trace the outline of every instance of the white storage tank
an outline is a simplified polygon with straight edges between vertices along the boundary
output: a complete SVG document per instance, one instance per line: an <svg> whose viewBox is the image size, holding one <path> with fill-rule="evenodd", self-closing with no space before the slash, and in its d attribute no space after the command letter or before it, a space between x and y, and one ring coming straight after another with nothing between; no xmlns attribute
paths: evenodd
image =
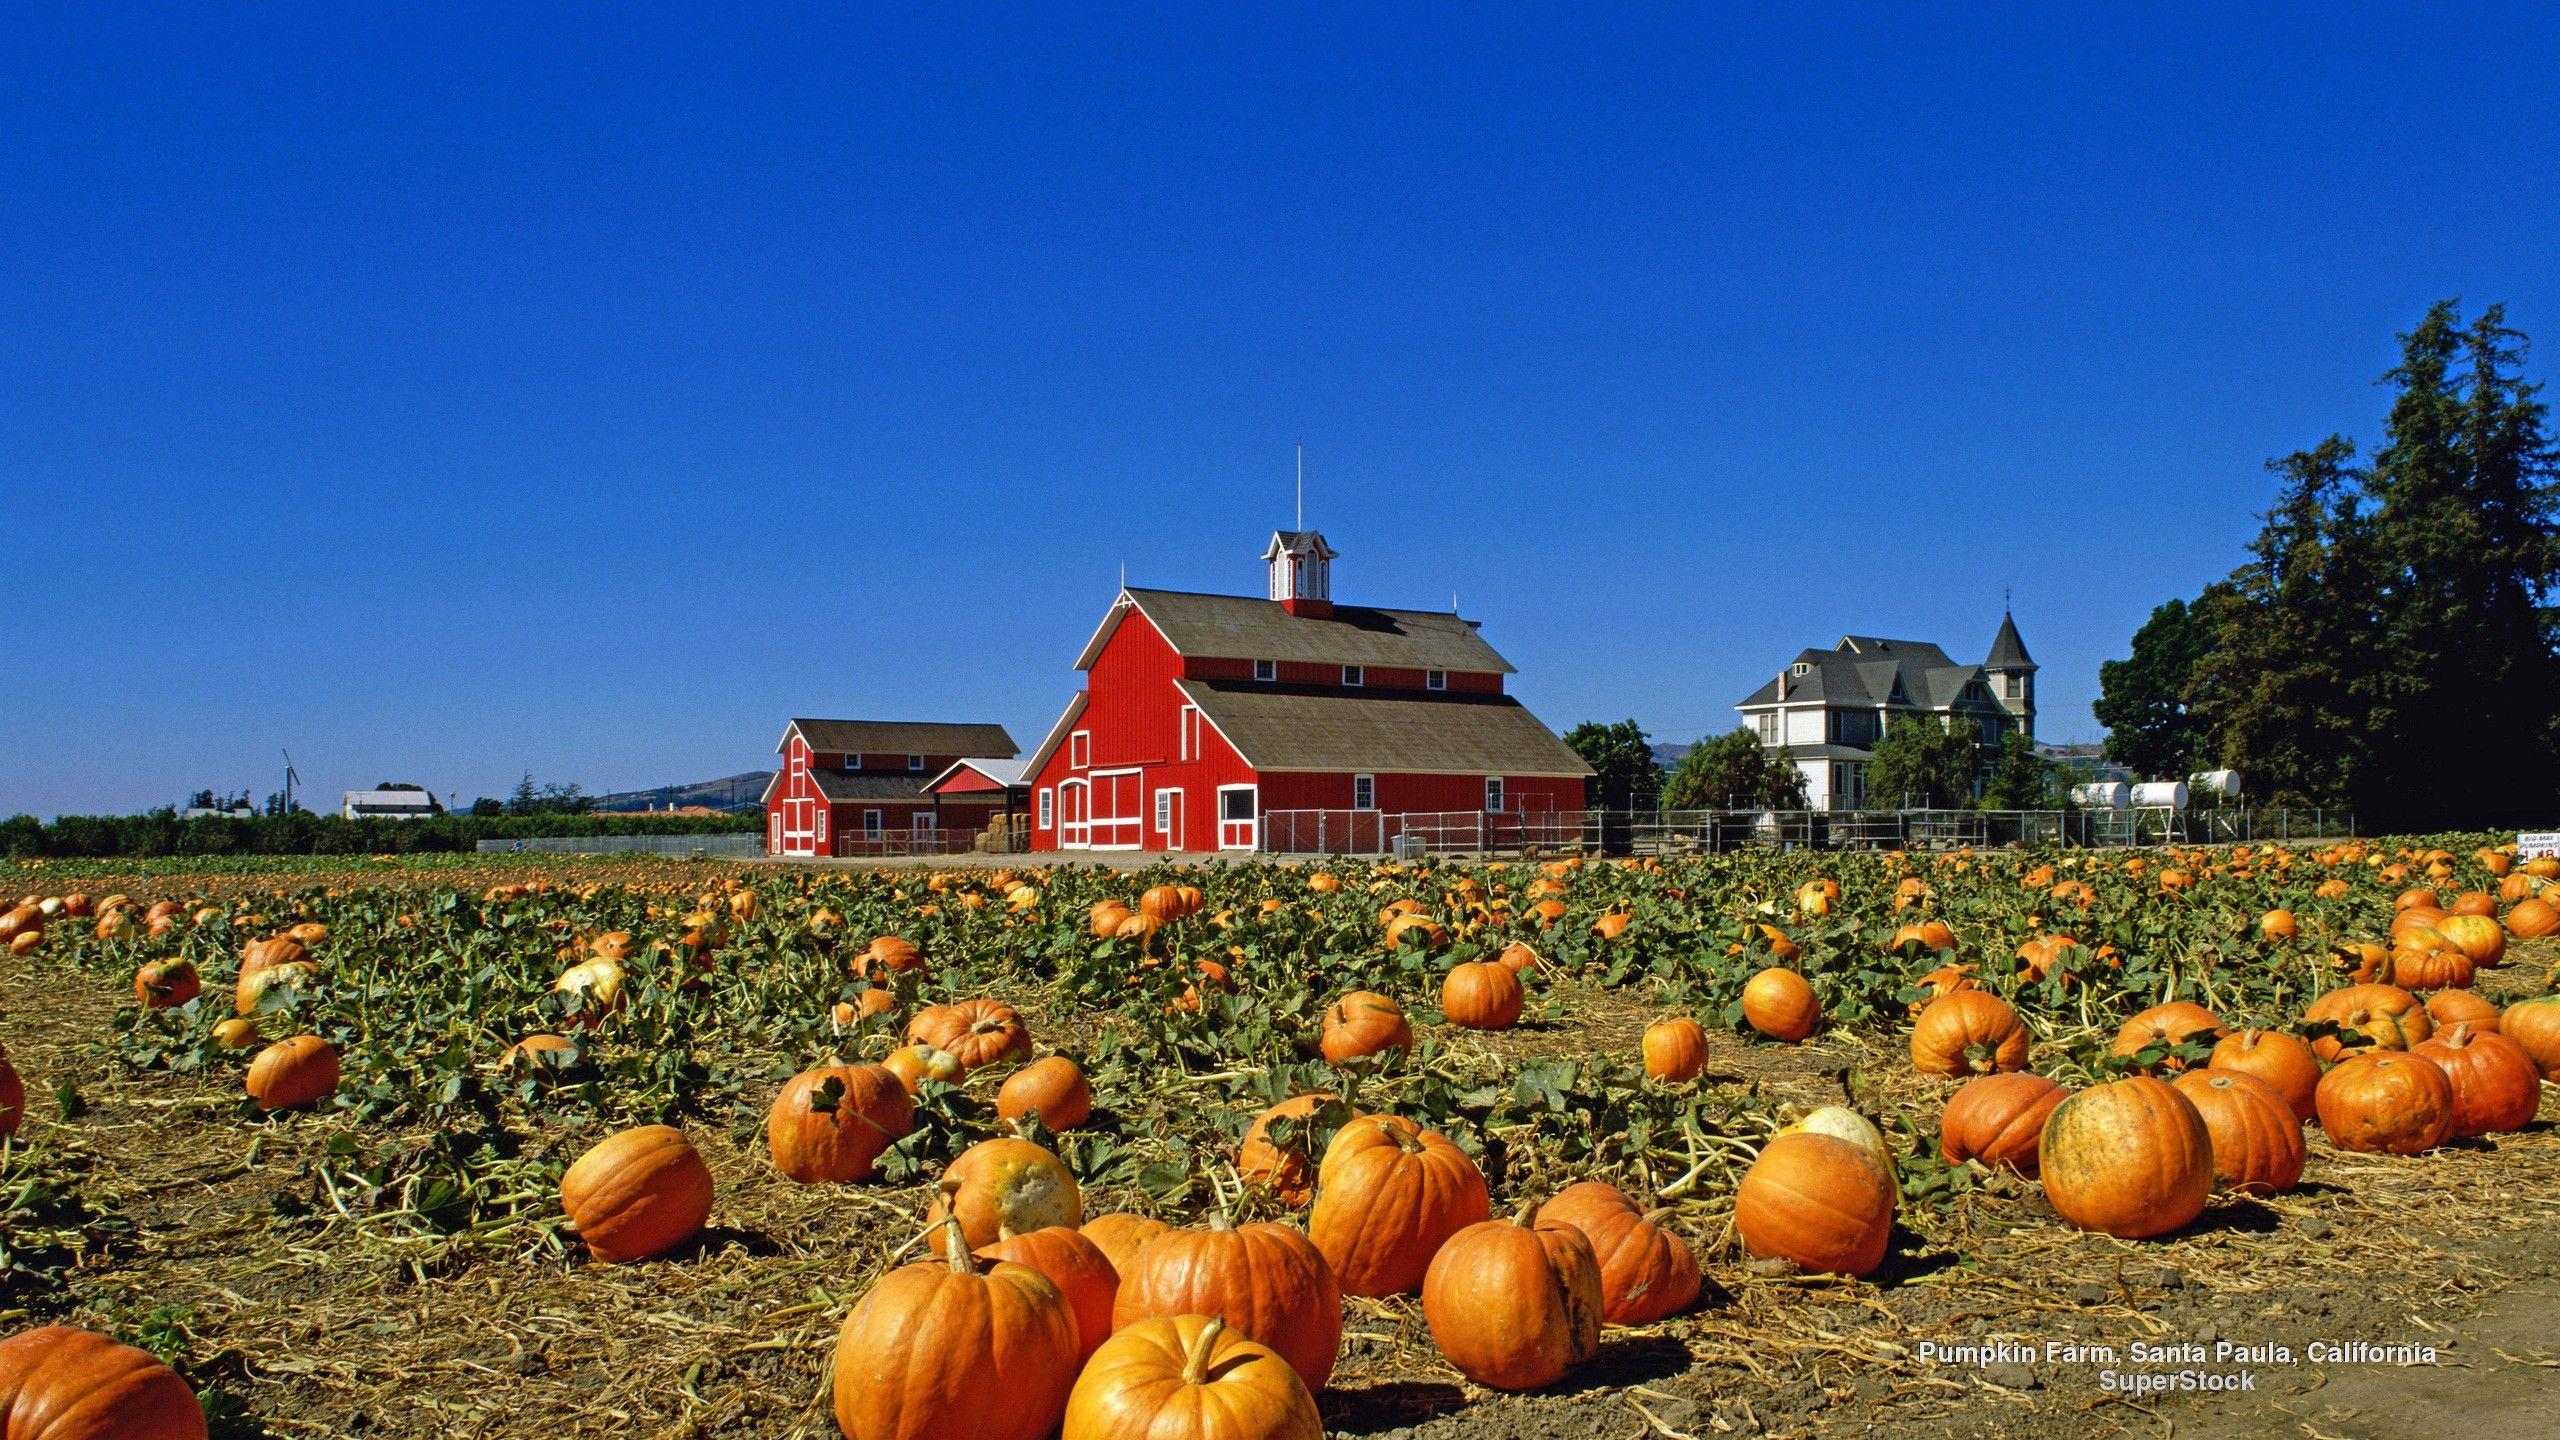
<svg viewBox="0 0 2560 1440"><path fill-rule="evenodd" d="M2131 788L2123 782L2094 782L2074 786L2071 792L2074 803L2085 808L2115 810L2126 809L2131 803Z"/></svg>
<svg viewBox="0 0 2560 1440"><path fill-rule="evenodd" d="M2230 769L2216 769L2192 775L2188 782L2196 794L2234 799L2241 794L2241 781L2237 771Z"/></svg>
<svg viewBox="0 0 2560 1440"><path fill-rule="evenodd" d="M2184 809L2189 805L2190 791L2185 781L2154 781L2140 783L2134 787L2132 801L2134 806L2142 808L2161 808Z"/></svg>

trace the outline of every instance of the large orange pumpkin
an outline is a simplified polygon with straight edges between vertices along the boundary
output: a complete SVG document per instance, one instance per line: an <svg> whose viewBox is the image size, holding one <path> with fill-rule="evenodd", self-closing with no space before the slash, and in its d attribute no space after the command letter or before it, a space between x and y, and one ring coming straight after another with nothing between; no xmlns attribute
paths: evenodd
<svg viewBox="0 0 2560 1440"><path fill-rule="evenodd" d="M2305 1012L2305 1023L2327 1022L2342 1032L2362 1035L2371 1048L2403 1051L2432 1036L2432 1023L2422 1003L2410 992L2393 985L2361 984L2334 989L2316 998ZM2312 1050L2322 1061L2335 1063L2346 1050L2340 1035L2324 1035L2312 1041Z"/></svg>
<svg viewBox="0 0 2560 1440"><path fill-rule="evenodd" d="M2209 1134L2214 1172L2223 1185L2236 1192L2261 1195L2291 1190L2300 1180L2306 1156L2301 1123L2286 1098L2265 1081L2247 1073L2207 1068L2183 1073L2172 1083L2195 1107Z"/></svg>
<svg viewBox="0 0 2560 1440"><path fill-rule="evenodd" d="M704 1160L679 1130L654 1124L621 1132L595 1145L570 1166L561 1183L562 1206L591 1253L600 1262L621 1263L659 1256L694 1238L707 1220L713 1197L713 1179Z"/></svg>
<svg viewBox="0 0 2560 1440"><path fill-rule="evenodd" d="M1273 1350L1294 1369L1311 1392L1324 1388L1339 1354L1342 1320L1341 1289L1326 1259L1306 1236L1288 1225L1261 1222L1233 1228L1221 1213L1204 1230L1170 1229L1148 1241L1122 1268L1112 1323L1121 1331L1144 1320L1188 1314L1222 1315L1237 1332Z"/></svg>
<svg viewBox="0 0 2560 1440"><path fill-rule="evenodd" d="M2560 931L2560 909L2543 897L2537 895L2517 902L2508 910L2503 923L2509 934L2520 939L2535 939Z"/></svg>
<svg viewBox="0 0 2560 1440"><path fill-rule="evenodd" d="M1323 1440L1322 1419L1311 1394L1297 1373L1268 1348L1243 1336L1222 1318L1187 1315L1146 1320L1114 1336L1084 1367L1071 1392L1060 1440Z"/></svg>
<svg viewBox="0 0 2560 1440"><path fill-rule="evenodd" d="M2296 1036L2283 1032L2249 1029L2227 1036L2216 1044L2208 1060L2208 1068L2248 1074L2270 1085L2285 1101L2299 1123L2308 1123L2316 1114L2314 1097L2321 1074L2321 1064L2309 1045Z"/></svg>
<svg viewBox="0 0 2560 1440"><path fill-rule="evenodd" d="M247 1094L264 1110L271 1111L310 1104L334 1094L340 1082L340 1061L335 1048L315 1035L301 1035L266 1046L252 1061L246 1079Z"/></svg>
<svg viewBox="0 0 2560 1440"><path fill-rule="evenodd" d="M1513 970L1494 962L1466 962L1453 967L1444 980L1440 1006L1450 1023L1467 1028L1485 1030L1504 1030L1516 1025L1521 1015L1525 998L1522 984Z"/></svg>
<svg viewBox="0 0 2560 1440"><path fill-rule="evenodd" d="M2469 990L2447 989L2425 998L2425 1005L2434 1029L2440 1036L2457 1024L2468 1024L2475 1034L2493 1032L2500 1028L2500 1012L2495 1005Z"/></svg>
<svg viewBox="0 0 2560 1440"><path fill-rule="evenodd" d="M1526 1223L1490 1219L1465 1227L1447 1241L1432 1259L1422 1289L1424 1316L1438 1348L1469 1379L1494 1389L1521 1391L1552 1384L1598 1352L1604 1300L1599 1270L1590 1242L1578 1228L1559 1222Z"/></svg>
<svg viewBox="0 0 2560 1440"><path fill-rule="evenodd" d="M922 1044L910 1044L892 1051L882 1061L882 1067L891 1072L911 1095L918 1093L927 1079L956 1086L965 1079L965 1067L958 1058L934 1046Z"/></svg>
<svg viewBox="0 0 2560 1440"><path fill-rule="evenodd" d="M24 1331L0 1343L0 1436L12 1440L204 1440L209 1430L196 1396L177 1374L149 1353L77 1327L54 1325Z"/></svg>
<svg viewBox="0 0 2560 1440"><path fill-rule="evenodd" d="M956 1057L965 1069L974 1070L1001 1060L1026 1057L1031 1051L1031 1038L1014 1007L987 998L928 1007L918 1012L909 1023L905 1036L910 1042L932 1046Z"/></svg>
<svg viewBox="0 0 2560 1440"><path fill-rule="evenodd" d="M1044 1275L1060 1290L1075 1318L1079 1340L1078 1363L1087 1360L1111 1334L1119 1277L1116 1266L1097 1244L1077 1229L1050 1227L1022 1235L1009 1235L974 1252L982 1259L1022 1264Z"/></svg>
<svg viewBox="0 0 2560 1440"><path fill-rule="evenodd" d="M1744 1021L1768 1037L1788 1044L1807 1039L1819 1022L1821 1011L1819 1001L1806 979L1796 971L1773 967L1760 970L1745 984L1741 999Z"/></svg>
<svg viewBox="0 0 2560 1440"><path fill-rule="evenodd" d="M158 1009L183 1005L197 997L201 991L201 981L196 966L182 958L145 964L137 971L134 986L138 1001L146 1008Z"/></svg>
<svg viewBox="0 0 2560 1440"><path fill-rule="evenodd" d="M1305 1128L1319 1109L1337 1098L1327 1092L1293 1097L1269 1108L1256 1118L1241 1141L1235 1163L1242 1179L1269 1187L1292 1207L1306 1204L1313 1194L1314 1157L1305 1142L1312 1138ZM1284 1147L1271 1137L1275 1125L1285 1121L1296 1121L1294 1142Z"/></svg>
<svg viewBox="0 0 2560 1440"><path fill-rule="evenodd" d="M1091 1117L1092 1097L1089 1083L1078 1065L1064 1056L1050 1056L1027 1065L1006 1079L997 1096L998 1116L1009 1123L1034 1114L1051 1132L1064 1131L1083 1125Z"/></svg>
<svg viewBox="0 0 2560 1440"><path fill-rule="evenodd" d="M2499 1032L2516 1043L2533 1061L2545 1079L2560 1079L2560 992L2519 1001L2508 1007L2501 1017Z"/></svg>
<svg viewBox="0 0 2560 1440"><path fill-rule="evenodd" d="M888 1146L909 1133L913 1124L913 1102L897 1075L877 1064L816 1067L795 1077L782 1088L770 1108L767 1128L768 1150L776 1171L797 1183L854 1182L867 1178Z"/></svg>
<svg viewBox="0 0 2560 1440"><path fill-rule="evenodd" d="M1073 1175L1056 1155L1035 1143L1012 1137L999 1137L977 1143L953 1160L942 1178L939 1195L928 1215L929 1241L939 1254L948 1234L941 1222L947 1215L956 1216L971 1249L994 1243L1006 1232L1026 1234L1053 1226L1077 1227L1081 1222L1081 1196Z"/></svg>
<svg viewBox="0 0 2560 1440"><path fill-rule="evenodd" d="M2040 1144L2041 1175L2047 1198L2059 1215L2076 1227L2130 1239L2166 1234L2192 1222L2208 1202L2215 1177L2211 1137L2195 1106L2171 1084L2138 1075L2089 1088L2070 1097L2049 1116Z"/></svg>
<svg viewBox="0 0 2560 1440"><path fill-rule="evenodd" d="M2149 1007L2125 1021L2111 1045L2111 1055L2129 1060L2155 1044L2172 1047L2185 1043L2207 1044L2220 1038L2225 1031L2219 1018L2203 1007L2189 1002L2170 1002ZM2186 1068L2186 1059L2168 1054L2150 1069L2173 1072Z"/></svg>
<svg viewBox="0 0 2560 1440"><path fill-rule="evenodd" d="M1971 987L1948 991L1928 1003L1915 1023L1909 1047L1914 1065L1921 1073L1948 1077L2022 1070L2027 1065L2030 1035L2012 1007L1998 997Z"/></svg>
<svg viewBox="0 0 2560 1440"><path fill-rule="evenodd" d="M1323 1016L1320 1047L1325 1059L1337 1065L1393 1049L1411 1049L1413 1037L1408 1019L1393 999L1373 992L1353 991L1341 996Z"/></svg>
<svg viewBox="0 0 2560 1440"><path fill-rule="evenodd" d="M1735 1224L1748 1251L1758 1259L1787 1262L1810 1272L1864 1275L1879 1267L1887 1251L1897 1191L1889 1171L1867 1149L1830 1135L1805 1131L1774 1136L1747 1170L1736 1195Z"/></svg>
<svg viewBox="0 0 2560 1440"><path fill-rule="evenodd" d="M1092 1218L1079 1227L1079 1232L1096 1245L1110 1261L1116 1273L1125 1273L1137 1254L1148 1242L1172 1228L1161 1220L1125 1212L1113 1212Z"/></svg>
<svg viewBox="0 0 2560 1440"><path fill-rule="evenodd" d="M1349 1122L1335 1135L1319 1167L1317 1196L1309 1219L1309 1235L1347 1294L1376 1298L1419 1289L1432 1257L1452 1233L1490 1217L1490 1196L1476 1163L1444 1137L1396 1116L1361 1116Z"/></svg>
<svg viewBox="0 0 2560 1440"><path fill-rule="evenodd" d="M2473 965L2482 968L2495 968L2504 962L2507 935L2498 922L2484 913L2453 914L2436 926L2438 936L2462 953Z"/></svg>
<svg viewBox="0 0 2560 1440"><path fill-rule="evenodd" d="M2005 1167L2032 1178L2038 1173L2041 1134L2046 1119L2070 1094L2066 1086L2029 1071L1979 1076L1966 1081L1948 1102L1941 1119L1941 1155L1950 1165L1970 1160L1992 1167Z"/></svg>
<svg viewBox="0 0 2560 1440"><path fill-rule="evenodd" d="M1707 1057L1707 1042L1704 1029L1689 1017L1673 1017L1649 1024L1642 1038L1642 1051L1646 1072L1651 1078L1668 1083L1680 1083L1695 1079L1704 1069Z"/></svg>
<svg viewBox="0 0 2560 1440"><path fill-rule="evenodd" d="M2443 1069L2431 1061L2411 1054L2384 1051L2361 1053L2337 1064L2323 1077L2316 1096L2319 1118L2333 1145L2342 1150L2409 1155L2436 1147L2451 1135L2455 1093Z"/></svg>
<svg viewBox="0 0 2560 1440"><path fill-rule="evenodd" d="M1561 1191L1536 1211L1539 1225L1568 1224L1582 1233L1590 1245L1599 1270L1603 1319L1611 1325L1642 1326L1682 1311L1695 1301L1702 1285L1699 1267L1691 1246L1665 1224L1669 1211L1644 1212L1631 1198L1604 1182L1584 1181Z"/></svg>
<svg viewBox="0 0 2560 1440"><path fill-rule="evenodd" d="M2432 1062L2445 1072L2454 1092L2450 1135L2464 1137L2519 1130L2535 1118L2540 1104L2540 1073L2533 1059L2516 1043L2495 1031L2475 1033L2466 1024L2456 1024L2450 1031L2415 1047L2411 1052Z"/></svg>
<svg viewBox="0 0 2560 1440"><path fill-rule="evenodd" d="M1050 1279L1028 1266L999 1261L982 1274L966 1243L945 1237L942 1261L909 1264L881 1278L849 1314L839 1334L834 1363L833 1400L837 1423L849 1440L923 1440L927 1437L968 1437L972 1440L1042 1440L1060 1426L1080 1356L1076 1319L1066 1298Z"/></svg>

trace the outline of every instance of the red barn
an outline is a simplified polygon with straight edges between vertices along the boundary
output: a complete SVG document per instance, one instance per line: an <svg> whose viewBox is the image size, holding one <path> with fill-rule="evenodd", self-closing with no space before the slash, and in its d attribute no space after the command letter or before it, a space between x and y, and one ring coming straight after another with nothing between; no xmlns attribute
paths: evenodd
<svg viewBox="0 0 2560 1440"><path fill-rule="evenodd" d="M1266 817L1298 834L1303 816L1338 814L1331 837L1361 817L1426 812L1499 816L1582 809L1589 767L1503 688L1513 667L1457 614L1336 606L1330 601L1329 566L1335 555L1315 531L1276 531L1264 556L1269 572L1268 598L1125 588L1076 663L1087 681L1029 762L1033 850L1252 850L1261 844Z"/></svg>
<svg viewBox="0 0 2560 1440"><path fill-rule="evenodd" d="M782 762L765 793L768 851L777 855L812 857L966 850L971 837L1008 805L1005 788L936 794L927 786L963 761L1013 761L1019 747L1000 725L793 719L776 748Z"/></svg>

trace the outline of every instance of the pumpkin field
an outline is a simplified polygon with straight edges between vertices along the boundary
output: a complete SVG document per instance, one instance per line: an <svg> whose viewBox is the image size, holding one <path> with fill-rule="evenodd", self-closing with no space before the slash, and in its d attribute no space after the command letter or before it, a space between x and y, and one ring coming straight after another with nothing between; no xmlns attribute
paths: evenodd
<svg viewBox="0 0 2560 1440"><path fill-rule="evenodd" d="M218 1436L1129 1437L1922 1435L2429 1434L2455 1402L2477 1422L2549 1420L2560 1350L2540 1317L2560 1293L2560 1154L2545 1083L2560 1073L2560 865L2478 835L2168 850L1734 854L1658 860L840 869L536 857L203 862L142 876L109 861L0 865L0 1440Z"/></svg>

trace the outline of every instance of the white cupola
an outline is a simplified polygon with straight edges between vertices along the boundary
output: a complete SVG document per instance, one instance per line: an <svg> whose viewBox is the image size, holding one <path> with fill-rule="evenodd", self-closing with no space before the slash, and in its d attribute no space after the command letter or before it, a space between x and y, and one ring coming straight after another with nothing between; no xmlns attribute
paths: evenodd
<svg viewBox="0 0 2560 1440"><path fill-rule="evenodd" d="M1331 612L1329 563L1336 556L1319 532L1309 530L1275 531L1264 554L1269 576L1269 599L1281 603L1291 615L1324 616Z"/></svg>

